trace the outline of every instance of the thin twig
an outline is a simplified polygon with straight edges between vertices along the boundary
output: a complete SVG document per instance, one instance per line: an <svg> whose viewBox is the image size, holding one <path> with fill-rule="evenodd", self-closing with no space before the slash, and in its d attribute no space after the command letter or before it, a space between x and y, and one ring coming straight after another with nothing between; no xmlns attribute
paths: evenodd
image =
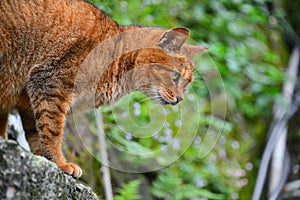
<svg viewBox="0 0 300 200"><path fill-rule="evenodd" d="M100 108L95 110L96 121L96 125L98 130L98 138L100 146L100 152L102 164L101 170L103 175L103 181L104 185L105 193L106 200L113 200L113 195L109 168L108 153L107 155L106 143L105 134L103 128L102 114L101 113Z"/></svg>

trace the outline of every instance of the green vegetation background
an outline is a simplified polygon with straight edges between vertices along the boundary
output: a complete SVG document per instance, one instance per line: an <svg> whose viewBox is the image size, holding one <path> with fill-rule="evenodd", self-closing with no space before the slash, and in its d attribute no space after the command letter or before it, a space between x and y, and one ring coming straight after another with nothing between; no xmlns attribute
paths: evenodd
<svg viewBox="0 0 300 200"><path fill-rule="evenodd" d="M127 174L112 170L114 190L116 194L115 199L170 199L174 200L207 198L212 199L250 199L255 181L259 161L268 127L272 114L272 106L275 100L281 101L280 92L282 82L285 78L281 70L286 66L287 58L287 49L279 31L276 19L271 17L267 7L267 1L224 0L216 1L207 0L195 1L187 0L183 1L171 0L140 0L127 2L119 0L105 1L91 0L91 2L120 24L125 25L137 24L147 26L157 26L168 28L182 26L190 29L192 39L202 45L210 48L205 56L196 60L197 71L195 75L197 81L191 87L203 105L201 115L190 113L190 119L199 124L194 142L177 161L165 168L150 173L138 174ZM159 138L163 138L163 133L154 141L133 138L129 133L125 134L117 127L110 107L102 108L105 129L108 138L126 150L140 151L142 152L164 146L168 141ZM199 158L199 150L208 126L218 127L221 119L211 113L212 100L220 111L225 107L227 111L225 121L225 127L220 138L215 138L216 145L206 158ZM86 158L82 156L78 162L83 164L85 173L82 180L93 187L98 194L103 197L103 187L99 170L101 165L97 158ZM136 119L141 124L149 122L148 110L149 102L133 103L131 111L139 110ZM212 78L205 69L207 62L214 63L223 79L211 83L208 89L205 80ZM169 130L173 133L177 130L176 123L170 123L162 132ZM89 131L96 136L95 124L89 124ZM138 93L131 101L138 102L142 97ZM225 92L219 91L220 84L224 84ZM213 99L210 95L210 91L215 91ZM170 108L166 108L171 110L170 116L176 116ZM225 94L227 101L222 102ZM210 57L211 61L203 59ZM190 102L191 108L195 102ZM97 150L97 144L92 143L95 147ZM116 157L114 159L128 159ZM134 160L130 162L138 163L138 161ZM217 120L211 120L213 116ZM70 154L74 153L74 147Z"/></svg>

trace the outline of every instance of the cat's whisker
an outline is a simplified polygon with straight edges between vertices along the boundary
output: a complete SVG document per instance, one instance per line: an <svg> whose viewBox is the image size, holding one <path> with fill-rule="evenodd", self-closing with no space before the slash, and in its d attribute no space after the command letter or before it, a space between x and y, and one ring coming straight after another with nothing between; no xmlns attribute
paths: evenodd
<svg viewBox="0 0 300 200"><path fill-rule="evenodd" d="M147 97L138 102L139 103L140 103L150 100L155 99L152 97Z"/></svg>

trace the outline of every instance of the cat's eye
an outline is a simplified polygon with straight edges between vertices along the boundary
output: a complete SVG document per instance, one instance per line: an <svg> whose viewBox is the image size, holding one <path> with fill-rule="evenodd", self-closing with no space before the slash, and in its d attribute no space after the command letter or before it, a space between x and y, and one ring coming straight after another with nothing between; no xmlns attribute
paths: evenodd
<svg viewBox="0 0 300 200"><path fill-rule="evenodd" d="M176 83L178 83L180 77L180 73L176 70L174 70L171 75L171 79Z"/></svg>

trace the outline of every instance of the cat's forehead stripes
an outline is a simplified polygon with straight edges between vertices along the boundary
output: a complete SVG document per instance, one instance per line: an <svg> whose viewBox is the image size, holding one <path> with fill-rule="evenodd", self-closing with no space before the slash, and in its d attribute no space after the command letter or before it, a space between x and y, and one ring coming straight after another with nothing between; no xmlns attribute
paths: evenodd
<svg viewBox="0 0 300 200"><path fill-rule="evenodd" d="M194 67L191 63L187 62L186 57L181 55L179 55L171 57L172 63L171 62L172 67L178 71L181 75L183 79L188 80L186 81L191 82L193 79L193 73Z"/></svg>

